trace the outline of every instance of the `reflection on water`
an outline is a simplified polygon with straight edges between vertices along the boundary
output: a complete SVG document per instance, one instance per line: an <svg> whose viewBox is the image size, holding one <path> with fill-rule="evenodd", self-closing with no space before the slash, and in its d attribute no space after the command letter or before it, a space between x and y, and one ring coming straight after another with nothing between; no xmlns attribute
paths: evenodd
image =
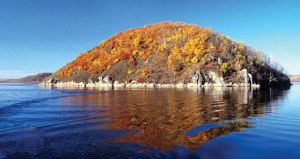
<svg viewBox="0 0 300 159"><path fill-rule="evenodd" d="M110 123L106 125L98 127L100 129L129 130L117 139L112 140L112 142L125 143L136 143L148 147L157 148L164 152L171 151L177 146L183 146L192 151L211 140L220 136L228 134L235 131L241 131L245 128L251 127L253 125L247 121L247 118L276 110L276 105L267 105L271 101L275 101L279 98L283 98L283 91L255 91L243 88L214 88L212 89L175 89L135 90L118 90L72 97L64 98L64 105L71 104L83 107L87 105L96 105L101 110L109 110L107 111L94 111L89 115L96 116L107 116Z"/></svg>
<svg viewBox="0 0 300 159"><path fill-rule="evenodd" d="M167 89L99 90L71 90L41 89L33 85L18 85L10 84L0 85L0 159L5 158L120 158L217 158L235 159L269 158L283 157L289 154L289 158L300 158L300 153L294 150L300 146L300 141L295 139L300 138L300 109L296 106L300 104L299 98L300 90L300 85L296 85L290 90L253 90L242 88L183 89ZM257 120L262 118L264 122ZM228 152L235 152L229 155Z"/></svg>

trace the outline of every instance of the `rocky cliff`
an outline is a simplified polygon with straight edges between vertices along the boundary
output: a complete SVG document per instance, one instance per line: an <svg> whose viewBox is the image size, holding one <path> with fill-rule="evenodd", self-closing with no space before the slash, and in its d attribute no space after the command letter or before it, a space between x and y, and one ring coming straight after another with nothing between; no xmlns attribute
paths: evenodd
<svg viewBox="0 0 300 159"><path fill-rule="evenodd" d="M40 84L45 86L68 87L171 87L200 87L223 86L261 86L265 87L272 86L290 86L290 80L288 76L272 67L267 61L263 53L255 50L248 46L240 42L236 42L225 36L209 29L194 25L190 25L183 23L160 23L132 29L119 33L104 41L94 48L86 52L79 55L76 59L60 69L54 74Z"/></svg>

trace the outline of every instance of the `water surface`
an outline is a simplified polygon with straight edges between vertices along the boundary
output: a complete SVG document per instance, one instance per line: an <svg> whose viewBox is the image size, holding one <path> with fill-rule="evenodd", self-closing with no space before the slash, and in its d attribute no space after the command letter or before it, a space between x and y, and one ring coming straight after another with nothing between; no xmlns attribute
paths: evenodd
<svg viewBox="0 0 300 159"><path fill-rule="evenodd" d="M23 84L0 84L0 158L145 158L195 158L208 159L212 158L221 159L248 159L258 158L265 159L300 158L300 83L294 83L290 90L271 89L262 91L237 88L217 89L148 89L126 90L73 90L41 89L37 85Z"/></svg>

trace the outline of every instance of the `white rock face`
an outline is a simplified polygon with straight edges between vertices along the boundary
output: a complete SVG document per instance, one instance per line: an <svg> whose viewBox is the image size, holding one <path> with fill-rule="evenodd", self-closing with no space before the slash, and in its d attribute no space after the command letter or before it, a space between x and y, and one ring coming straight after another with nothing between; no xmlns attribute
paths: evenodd
<svg viewBox="0 0 300 159"><path fill-rule="evenodd" d="M191 78L191 82L187 84L187 87L201 87L202 83L204 80L202 77L201 73L199 72L201 71L198 71L194 73Z"/></svg>
<svg viewBox="0 0 300 159"><path fill-rule="evenodd" d="M148 88L154 88L155 86L155 84L153 83L147 83L146 86Z"/></svg>
<svg viewBox="0 0 300 159"><path fill-rule="evenodd" d="M245 69L239 72L240 78L243 82L241 83L225 83L223 77L221 77L216 73L212 71L209 71L207 75L202 75L199 71L195 73L191 76L190 83L181 83L183 82L166 84L164 83L160 84L152 83L138 83L138 82L134 80L129 83L125 82L125 83L117 81L115 81L110 77L106 76L104 77L100 76L98 82L94 82L90 80L88 83L79 82L79 83L73 81L67 82L57 82L56 84L56 81L52 79L47 80L40 83L40 86L52 88L52 87L63 88L106 88L104 89L109 88L109 89L114 88L190 88L213 87L247 87L251 84L251 87L259 88L260 86L261 85L253 84L252 81L252 75ZM203 85L201 83L205 81L206 81ZM250 84L249 83L250 80Z"/></svg>
<svg viewBox="0 0 300 159"><path fill-rule="evenodd" d="M113 87L118 88L120 88L125 87L125 83L121 83L117 81L116 80L113 84Z"/></svg>
<svg viewBox="0 0 300 159"><path fill-rule="evenodd" d="M239 74L240 74L241 77L244 81L244 83L248 83L248 73L247 69L242 69L244 70L241 70Z"/></svg>
<svg viewBox="0 0 300 159"><path fill-rule="evenodd" d="M199 77L199 75L197 73L193 75L191 79L191 83L198 83Z"/></svg>
<svg viewBox="0 0 300 159"><path fill-rule="evenodd" d="M240 71L239 74L240 77L244 84L245 85L247 86L250 85L252 86L253 84L253 79L251 74L247 72L249 71L246 69L244 69ZM250 84L249 82L250 80Z"/></svg>
<svg viewBox="0 0 300 159"><path fill-rule="evenodd" d="M111 83L112 85L113 81L110 77L106 76L105 76L102 81L104 83Z"/></svg>
<svg viewBox="0 0 300 159"><path fill-rule="evenodd" d="M95 83L91 82L90 82L86 84L86 87L89 88L94 88L95 87Z"/></svg>
<svg viewBox="0 0 300 159"><path fill-rule="evenodd" d="M249 73L248 72L248 77L250 80L251 87L253 84L253 78L251 74Z"/></svg>
<svg viewBox="0 0 300 159"><path fill-rule="evenodd" d="M226 82L225 84L223 77L218 77L220 76L216 73L212 71L209 71L208 74L209 78L213 81L214 86L219 87L226 86Z"/></svg>
<svg viewBox="0 0 300 159"><path fill-rule="evenodd" d="M179 88L184 88L184 84L182 83L178 83L174 85L176 86L174 87Z"/></svg>
<svg viewBox="0 0 300 159"><path fill-rule="evenodd" d="M198 83L187 83L187 87L190 88L195 88L199 87Z"/></svg>
<svg viewBox="0 0 300 159"><path fill-rule="evenodd" d="M86 84L82 82L76 83L78 82L71 81L69 82L59 82L55 84L55 87L68 88L85 88L86 86Z"/></svg>

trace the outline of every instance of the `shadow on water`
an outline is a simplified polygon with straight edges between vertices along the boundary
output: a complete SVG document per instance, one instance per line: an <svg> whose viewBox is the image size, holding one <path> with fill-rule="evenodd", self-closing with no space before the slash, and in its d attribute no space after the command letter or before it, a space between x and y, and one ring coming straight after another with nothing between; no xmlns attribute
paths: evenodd
<svg viewBox="0 0 300 159"><path fill-rule="evenodd" d="M0 155L23 158L146 158L155 158L155 154L157 159L169 153L176 151L178 147L183 147L191 153L203 145L216 138L235 132L239 132L255 126L251 118L276 111L278 101L283 100L289 91L272 89L264 90L251 90L243 88L213 88L211 89L148 89L126 90L89 91L85 94L66 96L59 98L48 99L37 101L18 110L19 115L15 116L11 115L9 119L3 120L10 125L16 121L22 120L22 125L30 123L30 129L11 131L7 133L0 133Z"/></svg>

